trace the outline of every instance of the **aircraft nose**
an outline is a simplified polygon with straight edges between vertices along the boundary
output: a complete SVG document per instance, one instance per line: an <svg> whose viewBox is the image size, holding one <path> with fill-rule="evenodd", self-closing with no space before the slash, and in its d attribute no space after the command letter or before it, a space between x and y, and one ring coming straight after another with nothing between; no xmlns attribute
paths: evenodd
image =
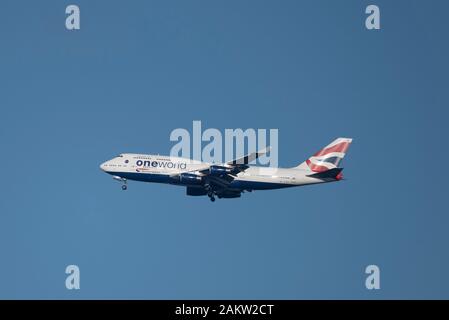
<svg viewBox="0 0 449 320"><path fill-rule="evenodd" d="M105 166L106 162L105 162L101 164L100 167L101 170L105 171Z"/></svg>

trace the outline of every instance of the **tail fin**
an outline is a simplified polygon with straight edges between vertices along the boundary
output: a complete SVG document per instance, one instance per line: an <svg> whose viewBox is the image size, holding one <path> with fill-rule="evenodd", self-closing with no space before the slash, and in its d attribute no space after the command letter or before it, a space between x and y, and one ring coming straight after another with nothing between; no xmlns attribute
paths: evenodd
<svg viewBox="0 0 449 320"><path fill-rule="evenodd" d="M338 138L321 150L316 153L311 157L304 162L297 166L295 169L310 170L314 172L323 172L332 169L337 168L344 157L352 141L352 138Z"/></svg>

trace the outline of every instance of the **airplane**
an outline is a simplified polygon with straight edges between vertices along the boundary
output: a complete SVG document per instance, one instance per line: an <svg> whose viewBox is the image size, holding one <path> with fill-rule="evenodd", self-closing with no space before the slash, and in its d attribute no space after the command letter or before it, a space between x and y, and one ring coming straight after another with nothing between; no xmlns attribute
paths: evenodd
<svg viewBox="0 0 449 320"><path fill-rule="evenodd" d="M214 164L178 157L125 153L105 162L100 165L101 170L111 175L116 180L122 182L122 190L127 190L127 180L171 184L186 187L186 195L191 196L208 196L213 203L216 197L220 198L239 198L242 193L257 190L268 190L338 181L343 180L342 169L339 165L344 157L352 141L352 138L338 138L331 143L297 166L292 168L277 168L254 166L248 164L270 151L268 147L263 150L251 153L240 158L220 164Z"/></svg>

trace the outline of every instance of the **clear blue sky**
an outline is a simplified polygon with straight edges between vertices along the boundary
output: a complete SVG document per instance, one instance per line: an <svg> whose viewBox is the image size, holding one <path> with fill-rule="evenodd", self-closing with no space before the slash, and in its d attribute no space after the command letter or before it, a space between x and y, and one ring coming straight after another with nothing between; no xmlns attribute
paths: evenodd
<svg viewBox="0 0 449 320"><path fill-rule="evenodd" d="M448 1L79 1L0 1L0 134L2 178L0 189L0 298L161 298L282 298L449 298L449 245L448 178L448 94L449 54L447 14L449 9ZM98 169L100 163L122 152L168 154L173 143L168 138L173 128L190 128L193 120L201 120L206 128L279 128L279 165L287 167L296 165L339 135L355 138L344 164L347 180L341 183L248 194L241 198L211 202L206 198L186 197L182 187L132 182L127 192L121 192L120 185ZM65 30L65 7L74 2L81 8L81 30L72 32ZM374 3L381 8L381 31L365 30L365 6ZM381 289L375 292L366 290L364 268L371 263L381 268ZM75 264L81 268L81 291L65 289L65 266Z"/></svg>

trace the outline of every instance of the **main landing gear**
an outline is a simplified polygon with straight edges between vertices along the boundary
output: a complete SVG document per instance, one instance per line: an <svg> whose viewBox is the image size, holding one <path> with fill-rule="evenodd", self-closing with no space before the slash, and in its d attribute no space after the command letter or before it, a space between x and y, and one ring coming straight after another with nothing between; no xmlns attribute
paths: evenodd
<svg viewBox="0 0 449 320"><path fill-rule="evenodd" d="M215 199L215 194L212 188L208 183L207 185L206 183L205 188L207 191L207 195L210 199L211 202L213 202L217 199Z"/></svg>

